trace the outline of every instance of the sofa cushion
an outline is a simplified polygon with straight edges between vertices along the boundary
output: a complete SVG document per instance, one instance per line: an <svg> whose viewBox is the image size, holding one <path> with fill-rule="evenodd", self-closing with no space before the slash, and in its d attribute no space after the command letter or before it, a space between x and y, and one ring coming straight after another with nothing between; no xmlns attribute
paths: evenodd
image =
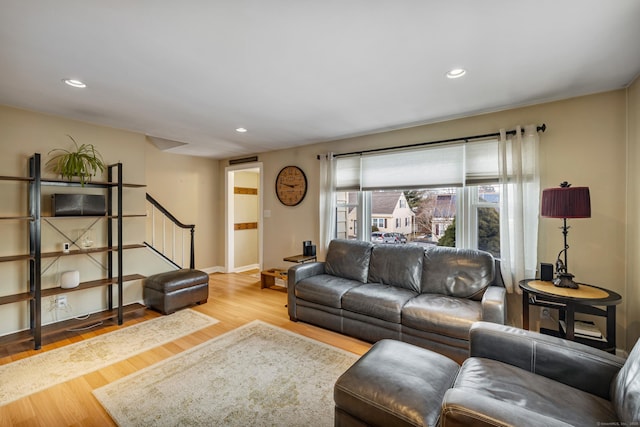
<svg viewBox="0 0 640 427"><path fill-rule="evenodd" d="M623 367L614 380L611 389L612 397L616 410L621 420L628 425L632 425L640 420L640 341L637 341Z"/></svg>
<svg viewBox="0 0 640 427"><path fill-rule="evenodd" d="M368 281L371 283L379 283L408 289L416 292L420 292L420 285L422 273L422 267L424 256L424 248L420 246L406 245L375 245L372 250L369 269Z"/></svg>
<svg viewBox="0 0 640 427"><path fill-rule="evenodd" d="M487 252L468 249L463 249L435 246L425 250L422 276L421 281L421 293L433 293L463 298L481 299L484 290L494 281L495 267L493 256Z"/></svg>
<svg viewBox="0 0 640 427"><path fill-rule="evenodd" d="M343 295L352 288L362 285L361 282L325 274L321 274L304 279L297 283L295 287L295 296L300 299L316 303L335 308L342 308L341 303Z"/></svg>
<svg viewBox="0 0 640 427"><path fill-rule="evenodd" d="M400 324L401 320L402 307L411 299L417 295L417 292L393 286L369 283L348 290L342 297L342 308L346 310Z"/></svg>
<svg viewBox="0 0 640 427"><path fill-rule="evenodd" d="M368 242L353 240L336 239L330 242L325 261L325 272L331 275L366 283L367 281L372 244Z"/></svg>
<svg viewBox="0 0 640 427"><path fill-rule="evenodd" d="M605 425L609 423L617 425L618 418L610 402L602 398L534 373L494 360L473 357L464 361L452 389L446 392L443 404L444 425L448 418L457 419L465 419L470 423L474 414L464 407L464 402L471 402L477 400L484 402L482 411L490 414L493 406L502 413L509 413L509 407L517 409L516 414L524 409L533 416L543 413L549 420L562 421L568 425L579 426L593 425L596 420ZM538 425L534 420L526 422ZM524 425L518 422L514 425Z"/></svg>
<svg viewBox="0 0 640 427"><path fill-rule="evenodd" d="M334 387L334 398L336 407L348 413L362 422L345 425L398 426L433 426L438 425L441 401L445 393L452 383L458 368L457 364L445 356L402 342L391 340L383 340L378 342L337 380Z"/></svg>
<svg viewBox="0 0 640 427"><path fill-rule="evenodd" d="M482 308L479 302L467 299L435 294L420 294L406 303L402 310L402 324L414 329L440 334L464 340L468 340L470 328L473 322L482 320Z"/></svg>

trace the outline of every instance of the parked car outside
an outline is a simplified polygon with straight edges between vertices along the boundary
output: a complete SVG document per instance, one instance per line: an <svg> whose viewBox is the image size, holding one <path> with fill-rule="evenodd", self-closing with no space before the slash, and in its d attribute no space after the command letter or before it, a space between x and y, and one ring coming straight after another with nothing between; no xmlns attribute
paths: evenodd
<svg viewBox="0 0 640 427"><path fill-rule="evenodd" d="M392 244L397 243L397 239L396 238L395 233L383 233L383 237L384 243L390 243Z"/></svg>
<svg viewBox="0 0 640 427"><path fill-rule="evenodd" d="M371 237L371 242L374 243L384 243L383 233L379 232L372 232Z"/></svg>
<svg viewBox="0 0 640 427"><path fill-rule="evenodd" d="M405 235L401 233L394 233L396 240L397 243L407 243L407 239Z"/></svg>
<svg viewBox="0 0 640 427"><path fill-rule="evenodd" d="M371 237L371 242L374 243L396 243L397 241L395 234L395 233L372 232Z"/></svg>

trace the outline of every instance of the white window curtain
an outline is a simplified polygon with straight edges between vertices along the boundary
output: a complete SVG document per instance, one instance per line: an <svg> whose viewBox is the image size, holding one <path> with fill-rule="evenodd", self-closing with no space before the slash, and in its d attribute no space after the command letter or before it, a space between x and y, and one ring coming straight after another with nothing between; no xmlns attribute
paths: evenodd
<svg viewBox="0 0 640 427"><path fill-rule="evenodd" d="M540 185L538 158L539 137L535 125L527 125L521 133L521 127L517 126L515 135L507 135L504 129L500 129L499 152L499 176L501 188L500 238L501 242L501 270L507 291L521 293L520 289L516 285L518 281L528 277L535 277L537 258L537 243Z"/></svg>
<svg viewBox="0 0 640 427"><path fill-rule="evenodd" d="M326 251L330 242L335 237L336 213L336 198L335 194L336 180L336 173L335 160L332 152L320 156L320 189L319 206L320 210L319 214L320 222L320 238L318 251L322 254L326 254Z"/></svg>

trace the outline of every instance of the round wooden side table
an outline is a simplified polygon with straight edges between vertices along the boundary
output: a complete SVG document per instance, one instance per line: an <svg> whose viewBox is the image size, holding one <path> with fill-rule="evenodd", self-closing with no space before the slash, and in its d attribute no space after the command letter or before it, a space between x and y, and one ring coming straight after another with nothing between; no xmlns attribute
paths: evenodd
<svg viewBox="0 0 640 427"><path fill-rule="evenodd" d="M529 305L558 309L560 320L564 320L566 327L565 333L559 325L558 331L541 329L542 333L556 335L569 340L575 341L610 352L615 353L616 343L616 305L621 303L622 297L616 292L600 287L581 283L578 289L563 288L554 286L552 282L547 282L535 279L527 279L519 282L519 286L523 292L523 329L529 329ZM606 318L606 333L604 341L575 337L575 313L582 313Z"/></svg>

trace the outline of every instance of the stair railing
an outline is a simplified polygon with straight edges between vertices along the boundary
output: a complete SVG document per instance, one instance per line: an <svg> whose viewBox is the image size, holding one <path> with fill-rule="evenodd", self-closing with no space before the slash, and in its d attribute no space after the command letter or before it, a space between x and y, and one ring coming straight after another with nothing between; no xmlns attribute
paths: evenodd
<svg viewBox="0 0 640 427"><path fill-rule="evenodd" d="M151 207L150 222L151 220L151 242L145 242L145 244L176 267L181 268L185 268L185 236L186 230L189 230L190 236L189 253L189 268L195 269L195 252L194 237L195 225L182 223L156 200L152 196L147 193L146 200L150 203ZM160 236L156 236L158 228L160 228ZM170 244L167 243L167 237L169 238Z"/></svg>

